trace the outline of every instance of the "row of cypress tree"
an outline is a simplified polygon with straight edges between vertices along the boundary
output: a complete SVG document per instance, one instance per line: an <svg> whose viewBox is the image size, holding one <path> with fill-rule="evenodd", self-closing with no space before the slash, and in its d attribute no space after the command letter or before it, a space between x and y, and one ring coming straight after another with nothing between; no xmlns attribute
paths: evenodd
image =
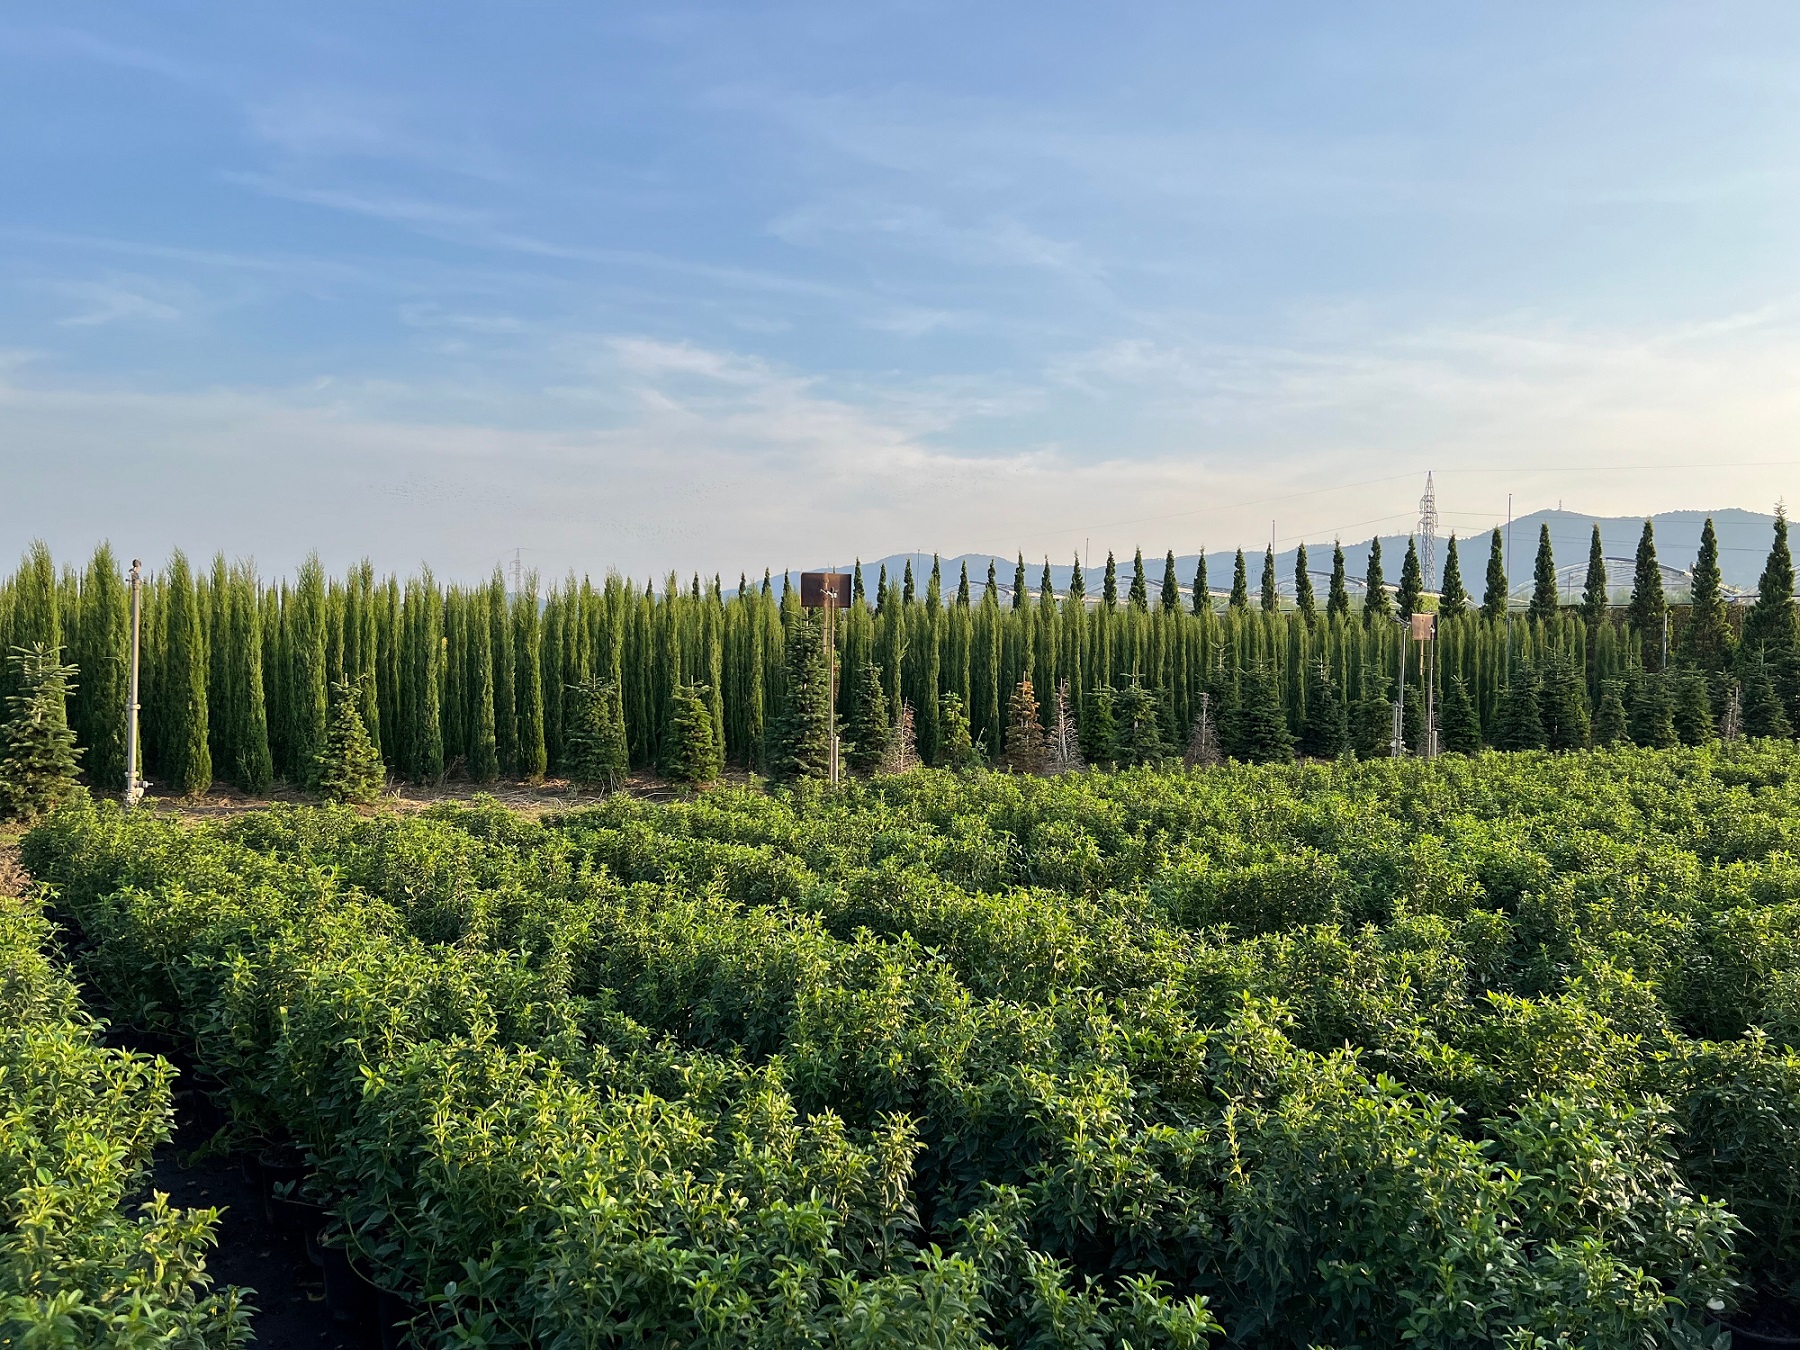
<svg viewBox="0 0 1800 1350"><path fill-rule="evenodd" d="M1421 743L1427 678L1444 742L1457 750L1718 733L1785 734L1800 722L1800 646L1785 518L1779 518L1757 600L1733 606L1721 588L1714 528L1706 522L1686 604L1669 604L1646 521L1629 604L1611 605L1597 529L1582 601L1561 602L1547 530L1541 535L1529 605L1511 608L1496 530L1480 602L1467 590L1452 538L1438 595L1426 596L1414 547L1390 587L1376 545L1361 594L1353 599L1338 548L1323 604L1318 603L1302 548L1290 597L1279 594L1271 551L1254 601L1241 551L1222 605L1208 584L1204 556L1192 578L1176 577L1172 551L1153 590L1140 552L1123 595L1111 556L1093 601L1078 564L1066 593L1052 591L1047 563L1034 593L1021 558L1008 588L992 569L977 587L964 569L949 589L936 561L924 577L854 574L853 604L838 620L838 705L855 767L876 767L891 728L907 722L908 752L929 764L997 759L1018 736L1018 690L1028 681L1042 731L1072 719L1089 762L1128 763L1186 749L1258 759L1293 753L1387 753L1396 701L1411 744ZM389 772L409 781L535 779L561 774L608 782L637 767L702 779L724 762L788 776L817 773L827 696L819 630L784 584L666 579L642 586L617 575L509 588L498 571L484 585L442 585L431 574L378 578L366 562L335 578L310 558L292 578L266 584L247 562L197 569L179 552L144 583L142 725L147 776L168 791L201 792L217 779L259 793L278 780L313 788L336 688L353 701ZM122 785L130 594L116 555L104 544L78 572L35 543L0 589L0 643L63 649L78 672L69 712L91 781L106 789ZM1435 608L1438 639L1428 672L1401 618Z"/></svg>

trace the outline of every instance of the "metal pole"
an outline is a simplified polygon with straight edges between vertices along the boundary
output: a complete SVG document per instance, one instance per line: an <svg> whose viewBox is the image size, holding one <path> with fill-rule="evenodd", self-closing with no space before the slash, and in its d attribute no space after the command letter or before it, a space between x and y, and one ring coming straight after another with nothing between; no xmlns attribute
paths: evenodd
<svg viewBox="0 0 1800 1350"><path fill-rule="evenodd" d="M1392 757L1401 757L1404 753L1404 704L1406 669L1407 633L1403 632L1400 655L1400 673L1394 712L1392 751Z"/></svg>
<svg viewBox="0 0 1800 1350"><path fill-rule="evenodd" d="M1429 654L1422 648L1422 662L1428 656L1426 687L1426 758L1435 758L1437 751L1437 731L1435 721L1434 696L1438 657L1436 627L1434 622Z"/></svg>
<svg viewBox="0 0 1800 1350"><path fill-rule="evenodd" d="M835 786L839 781L839 746L836 715L837 690L837 664L835 646L835 572L833 572L834 583L825 593L825 641L829 675L829 782Z"/></svg>
<svg viewBox="0 0 1800 1350"><path fill-rule="evenodd" d="M1512 555L1512 531L1513 497L1508 493L1508 511L1504 574L1506 631L1506 649L1502 672L1510 679L1512 613L1510 601L1510 567Z"/></svg>
<svg viewBox="0 0 1800 1350"><path fill-rule="evenodd" d="M126 784L122 800L128 809L137 805L144 793L138 768L139 750L141 594L141 561L134 558L129 575L131 598L131 632L127 714L127 747Z"/></svg>

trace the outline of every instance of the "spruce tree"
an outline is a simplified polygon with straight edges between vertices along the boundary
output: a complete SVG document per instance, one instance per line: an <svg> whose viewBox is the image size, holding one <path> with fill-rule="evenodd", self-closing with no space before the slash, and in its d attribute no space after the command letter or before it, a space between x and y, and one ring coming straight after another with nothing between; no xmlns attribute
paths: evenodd
<svg viewBox="0 0 1800 1350"><path fill-rule="evenodd" d="M1316 620L1316 602L1313 587L1308 569L1309 563L1306 546L1303 542L1298 545L1295 563L1295 602L1297 611L1308 628L1312 627Z"/></svg>
<svg viewBox="0 0 1800 1350"><path fill-rule="evenodd" d="M1694 669L1716 676L1731 668L1733 640L1722 590L1717 540L1712 519L1707 517L1693 570L1689 619L1681 637L1681 655Z"/></svg>
<svg viewBox="0 0 1800 1350"><path fill-rule="evenodd" d="M565 767L571 781L579 786L615 792L625 782L629 769L629 753L621 690L612 680L591 677L572 687L566 702L570 712L565 726Z"/></svg>
<svg viewBox="0 0 1800 1350"><path fill-rule="evenodd" d="M1393 704L1384 687L1391 682L1374 670L1365 668L1361 680L1362 693L1351 709L1351 742L1358 759L1389 758L1393 752Z"/></svg>
<svg viewBox="0 0 1800 1350"><path fill-rule="evenodd" d="M1238 697L1221 724L1221 743L1224 753L1234 759L1247 762L1289 761L1293 754L1293 742L1281 704L1279 687L1265 663L1258 661L1240 671Z"/></svg>
<svg viewBox="0 0 1800 1350"><path fill-rule="evenodd" d="M1460 618L1468 612L1470 600L1461 576L1457 537L1453 532L1448 538L1440 588L1438 611L1440 619L1447 621Z"/></svg>
<svg viewBox="0 0 1800 1350"><path fill-rule="evenodd" d="M771 774L777 781L790 782L804 777L828 777L830 716L828 683L829 674L822 648L822 634L817 620L804 613L793 621L785 643L783 697L775 747L770 764Z"/></svg>
<svg viewBox="0 0 1800 1350"><path fill-rule="evenodd" d="M1171 548L1166 554L1164 574L1162 581L1160 607L1164 614L1174 614L1180 611L1180 590L1175 571L1175 556Z"/></svg>
<svg viewBox="0 0 1800 1350"><path fill-rule="evenodd" d="M1228 603L1230 609L1237 611L1248 610L1248 593L1246 559L1243 551L1240 547L1236 553L1234 567L1233 582Z"/></svg>
<svg viewBox="0 0 1800 1350"><path fill-rule="evenodd" d="M74 790L80 752L67 719L68 702L74 690L75 668L60 661L55 648L35 640L30 645L16 647L8 658L11 692L7 696L8 721L0 729L0 818L27 820L53 808Z"/></svg>
<svg viewBox="0 0 1800 1350"><path fill-rule="evenodd" d="M1539 711L1546 746L1553 751L1570 751L1588 748L1591 738L1591 729L1586 703L1584 674L1565 656L1553 653L1545 662L1540 676Z"/></svg>
<svg viewBox="0 0 1800 1350"><path fill-rule="evenodd" d="M1279 611L1279 601L1273 545L1266 548L1263 564L1260 591L1260 605L1263 612L1273 614Z"/></svg>
<svg viewBox="0 0 1800 1350"><path fill-rule="evenodd" d="M1102 684L1089 687L1085 692L1079 723L1079 741L1082 754L1089 764L1101 766L1114 762L1117 751L1117 728L1114 710L1114 691L1110 686Z"/></svg>
<svg viewBox="0 0 1800 1350"><path fill-rule="evenodd" d="M865 774L873 773L881 763L887 751L890 738L889 707L881 677L881 667L869 660L859 664L854 677L856 700L846 731L846 761L854 771Z"/></svg>
<svg viewBox="0 0 1800 1350"><path fill-rule="evenodd" d="M1135 551L1133 573L1129 596L1129 604L1141 612L1148 610L1147 581L1143 561L1142 549L1140 548Z"/></svg>
<svg viewBox="0 0 1800 1350"><path fill-rule="evenodd" d="M1409 537L1407 552L1403 564L1400 583L1396 595L1397 610L1400 619L1409 620L1421 607L1424 595L1424 580L1415 537Z"/></svg>
<svg viewBox="0 0 1800 1350"><path fill-rule="evenodd" d="M167 577L167 636L161 683L164 715L167 720L165 747L167 758L161 769L162 782L180 796L203 794L211 785L213 774L208 735L207 660L197 592L185 557L178 549L172 557Z"/></svg>
<svg viewBox="0 0 1800 1350"><path fill-rule="evenodd" d="M1006 768L1015 773L1040 774L1047 768L1048 754L1039 707L1030 679L1026 677L1020 680L1009 699L1005 745Z"/></svg>
<svg viewBox="0 0 1800 1350"><path fill-rule="evenodd" d="M1465 683L1461 678L1452 677L1444 691L1441 715L1441 737L1444 750L1454 753L1472 755L1480 752L1483 744L1479 718Z"/></svg>
<svg viewBox="0 0 1800 1350"><path fill-rule="evenodd" d="M1211 602L1205 555L1203 548L1198 557L1192 588L1191 609L1196 616L1211 613Z"/></svg>
<svg viewBox="0 0 1800 1350"><path fill-rule="evenodd" d="M1540 710L1538 682L1533 672L1523 660L1514 662L1510 680L1500 696L1491 739L1497 749L1519 751L1544 748L1546 741Z"/></svg>
<svg viewBox="0 0 1800 1350"><path fill-rule="evenodd" d="M1581 607L1582 616L1591 631L1596 630L1606 618L1609 610L1609 600L1607 574L1600 529L1597 523L1592 528L1589 559Z"/></svg>
<svg viewBox="0 0 1800 1350"><path fill-rule="evenodd" d="M1300 746L1304 753L1315 758L1336 759L1344 753L1349 743L1349 728L1348 715L1341 692L1325 664L1321 662L1315 665L1307 695L1307 714Z"/></svg>
<svg viewBox="0 0 1800 1350"><path fill-rule="evenodd" d="M1629 715L1629 736L1636 745L1665 750L1679 744L1681 740L1673 720L1669 684L1671 677L1663 673L1639 671Z"/></svg>
<svg viewBox="0 0 1800 1350"><path fill-rule="evenodd" d="M361 712L362 694L356 684L342 680L332 686L326 732L309 779L316 785L318 793L326 802L364 804L377 800L385 784L385 769L378 749L369 735Z"/></svg>
<svg viewBox="0 0 1800 1350"><path fill-rule="evenodd" d="M1158 763L1169 755L1170 749L1164 736L1161 713L1154 694L1135 681L1114 693L1114 710L1116 725L1116 760L1121 768Z"/></svg>
<svg viewBox="0 0 1800 1350"><path fill-rule="evenodd" d="M1540 525L1540 536L1534 566L1534 585L1532 598L1528 610L1528 620L1547 623L1556 618L1560 608L1556 582L1554 558L1548 525L1546 521Z"/></svg>
<svg viewBox="0 0 1800 1350"><path fill-rule="evenodd" d="M1757 650L1744 661L1742 714L1744 735L1751 737L1792 737L1793 729L1778 694L1767 663L1761 651Z"/></svg>
<svg viewBox="0 0 1800 1350"><path fill-rule="evenodd" d="M1624 681L1616 679L1607 679L1602 682L1601 698L1593 720L1593 743L1598 747L1614 747L1630 742L1629 722L1623 698Z"/></svg>
<svg viewBox="0 0 1800 1350"><path fill-rule="evenodd" d="M1645 670L1657 672L1663 669L1663 644L1667 612L1665 593L1656 554L1652 521L1645 519L1636 553L1633 588L1628 611L1628 626L1640 639Z"/></svg>
<svg viewBox="0 0 1800 1350"><path fill-rule="evenodd" d="M1693 670L1673 672L1674 690L1672 718L1676 732L1682 744L1692 746L1704 745L1718 739L1718 729L1709 682L1704 672Z"/></svg>
<svg viewBox="0 0 1800 1350"><path fill-rule="evenodd" d="M1491 533L1489 556L1486 569L1484 593L1481 610L1483 617L1492 622L1498 622L1506 617L1508 605L1508 578L1501 531L1497 526Z"/></svg>
<svg viewBox="0 0 1800 1350"><path fill-rule="evenodd" d="M1347 584L1345 559L1340 541L1334 541L1332 572L1329 583L1326 614L1328 618L1348 619L1350 611L1350 602Z"/></svg>
<svg viewBox="0 0 1800 1350"><path fill-rule="evenodd" d="M674 782L697 786L714 781L723 769L723 747L719 740L705 687L684 683L677 687L672 697L672 712L664 764L665 775Z"/></svg>
<svg viewBox="0 0 1800 1350"><path fill-rule="evenodd" d="M965 771L983 767L981 755L973 743L968 716L959 695L946 692L939 699L940 755L941 766L947 769Z"/></svg>
<svg viewBox="0 0 1800 1350"><path fill-rule="evenodd" d="M1389 616L1392 611L1391 599L1388 595L1383 574L1380 541L1378 536L1371 540L1367 569L1363 619L1366 626Z"/></svg>

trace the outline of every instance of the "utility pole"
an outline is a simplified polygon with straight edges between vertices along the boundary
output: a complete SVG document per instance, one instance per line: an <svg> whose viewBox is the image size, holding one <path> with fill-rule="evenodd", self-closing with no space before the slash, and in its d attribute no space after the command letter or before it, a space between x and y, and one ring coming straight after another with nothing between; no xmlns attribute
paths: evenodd
<svg viewBox="0 0 1800 1350"><path fill-rule="evenodd" d="M1404 733L1404 711L1407 645L1406 637L1403 633L1400 649L1400 667L1396 698L1394 702L1391 757L1401 757L1405 754Z"/></svg>
<svg viewBox="0 0 1800 1350"><path fill-rule="evenodd" d="M1435 579L1436 557L1435 547L1438 515L1435 503L1435 493L1432 474L1428 471L1424 495L1420 500L1420 513L1418 525L1419 544L1424 586L1425 591L1436 592L1437 588Z"/></svg>
<svg viewBox="0 0 1800 1350"><path fill-rule="evenodd" d="M129 575L131 602L131 632L127 714L127 747L126 784L122 802L128 808L136 807L144 794L144 784L140 781L139 755L141 593L141 560L133 559Z"/></svg>
<svg viewBox="0 0 1800 1350"><path fill-rule="evenodd" d="M1510 680L1510 662L1512 646L1511 638L1512 624L1510 568L1512 557L1512 535L1513 495L1508 493L1508 510L1504 568L1506 635L1506 649L1503 672Z"/></svg>

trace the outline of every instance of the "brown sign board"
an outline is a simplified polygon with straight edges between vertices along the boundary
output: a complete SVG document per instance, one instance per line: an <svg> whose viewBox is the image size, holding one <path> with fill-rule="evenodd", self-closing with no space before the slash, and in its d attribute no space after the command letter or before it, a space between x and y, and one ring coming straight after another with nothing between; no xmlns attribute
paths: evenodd
<svg viewBox="0 0 1800 1350"><path fill-rule="evenodd" d="M1435 614L1428 612L1415 612L1411 617L1411 634L1414 640L1421 642L1430 640L1434 637Z"/></svg>
<svg viewBox="0 0 1800 1350"><path fill-rule="evenodd" d="M802 607L810 609L824 608L829 596L833 605L838 608L847 608L851 601L852 576L848 573L802 572L800 580L800 595Z"/></svg>

